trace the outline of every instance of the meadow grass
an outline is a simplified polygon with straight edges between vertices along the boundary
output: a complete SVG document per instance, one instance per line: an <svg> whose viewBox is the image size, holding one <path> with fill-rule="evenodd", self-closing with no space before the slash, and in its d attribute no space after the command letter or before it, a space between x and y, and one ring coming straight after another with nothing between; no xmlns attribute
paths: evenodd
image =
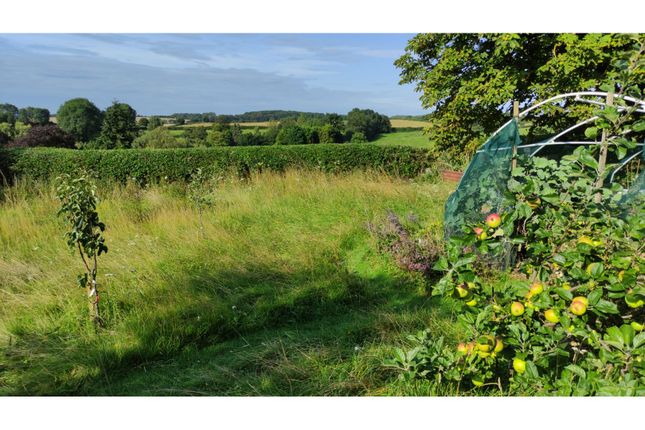
<svg viewBox="0 0 645 430"><path fill-rule="evenodd" d="M422 279L397 269L389 257L379 254L365 224L381 217L388 208L400 214L415 213L423 223L441 224L443 203L454 184L409 181L367 173L336 175L292 170L283 174L263 173L244 180L231 177L209 184L215 203L202 214L203 230L199 227L198 212L186 198L185 185L99 185L99 214L108 227L105 234L109 252L99 258L100 303L106 326L96 334L88 322L84 292L74 285L81 268L79 259L65 246L63 221L56 216L58 207L53 184L22 181L3 191L0 207L0 395L337 395L450 394L450 387L438 387L429 382L402 384L381 365L405 334L427 328L455 343L460 336L450 308L431 298Z"/></svg>
<svg viewBox="0 0 645 430"><path fill-rule="evenodd" d="M408 146L420 148L430 148L434 145L428 138L428 137L424 135L422 130L417 130L415 131L405 131L389 133L380 135L375 141L370 143L386 146Z"/></svg>

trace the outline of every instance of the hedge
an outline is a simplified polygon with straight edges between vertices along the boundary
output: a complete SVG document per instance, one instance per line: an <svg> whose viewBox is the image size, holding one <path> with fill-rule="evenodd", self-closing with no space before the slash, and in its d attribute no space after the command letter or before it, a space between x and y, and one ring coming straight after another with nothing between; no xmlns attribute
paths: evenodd
<svg viewBox="0 0 645 430"><path fill-rule="evenodd" d="M48 179L64 173L72 173L84 169L96 172L99 178L121 181L132 179L145 182L163 180L185 180L198 168L215 173L225 173L232 170L242 174L263 170L282 171L288 168L300 168L317 169L327 172L345 172L353 170L373 170L404 177L413 177L430 167L432 160L427 150L418 148L376 146L368 144L319 144L315 145L246 147L104 150L78 150L51 148L0 149L0 170L8 180L17 177L27 177L35 179Z"/></svg>

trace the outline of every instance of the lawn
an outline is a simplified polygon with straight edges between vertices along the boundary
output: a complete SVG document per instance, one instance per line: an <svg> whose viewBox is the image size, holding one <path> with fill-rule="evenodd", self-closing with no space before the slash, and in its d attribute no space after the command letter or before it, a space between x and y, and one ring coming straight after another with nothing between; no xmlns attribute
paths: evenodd
<svg viewBox="0 0 645 430"><path fill-rule="evenodd" d="M96 335L86 321L87 307L83 292L74 284L81 270L79 258L66 248L62 220L56 217L57 205L52 184L22 182L5 191L0 209L0 395L100 394L105 395L332 395L451 394L449 387L438 387L427 381L403 384L381 364L408 333L427 328L455 342L460 335L453 322L451 309L431 298L420 278L396 268L390 258L377 252L365 223L380 219L388 208L403 215L414 212L421 223L440 228L444 201L454 184L407 181L363 172L339 176L293 170L284 174L263 173L244 180L228 178L212 186L214 205L203 213L203 230L196 209L187 202L184 185L126 186L101 185L99 213L107 225L106 237L109 252L99 258L99 278L105 327Z"/></svg>
<svg viewBox="0 0 645 430"><path fill-rule="evenodd" d="M418 130L414 131L405 131L382 134L378 139L373 142L374 144L390 146L409 146L423 148L428 148L432 147L432 142L429 141L428 137L424 135L422 130Z"/></svg>

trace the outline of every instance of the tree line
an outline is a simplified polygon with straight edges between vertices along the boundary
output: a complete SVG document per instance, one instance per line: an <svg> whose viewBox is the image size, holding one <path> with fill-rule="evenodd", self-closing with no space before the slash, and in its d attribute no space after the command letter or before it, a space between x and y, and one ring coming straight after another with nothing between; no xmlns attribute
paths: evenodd
<svg viewBox="0 0 645 430"><path fill-rule="evenodd" d="M38 146L97 149L117 149L155 147L187 147L222 146L285 145L326 143L361 142L373 141L380 134L392 131L389 118L370 109L354 109L344 116L333 113L329 114L306 113L293 111L273 111L251 112L256 119L281 116L285 119L274 121L265 129L258 128L250 132L245 132L238 123L231 122L228 115L216 115L212 127L182 127L180 133L175 133L176 127L165 127L161 117L137 118L137 113L129 104L115 101L104 112L86 98L76 98L67 101L61 105L56 114L56 124L49 121L49 110L31 107L19 109L9 104L0 104L0 144L12 147L34 147ZM177 123L183 122L181 117Z"/></svg>
<svg viewBox="0 0 645 430"><path fill-rule="evenodd" d="M281 121L300 118L301 117L312 118L323 118L327 114L322 113L293 111L287 110L264 110L258 111L246 112L242 114L222 114L218 115L213 112L199 113L175 113L169 116L174 117L176 124L180 125L189 122L193 123L212 122L227 122L231 123L246 122L258 122Z"/></svg>

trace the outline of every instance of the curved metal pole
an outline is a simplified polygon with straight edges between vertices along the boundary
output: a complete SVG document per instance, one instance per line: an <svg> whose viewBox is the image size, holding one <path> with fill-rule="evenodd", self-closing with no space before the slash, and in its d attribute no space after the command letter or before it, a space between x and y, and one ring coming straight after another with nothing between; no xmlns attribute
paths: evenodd
<svg viewBox="0 0 645 430"><path fill-rule="evenodd" d="M637 152L628 158L618 167L613 171L611 176L610 177L610 183L613 183L614 177L615 174L621 169L630 161L640 154L643 153L643 150Z"/></svg>
<svg viewBox="0 0 645 430"><path fill-rule="evenodd" d="M590 122L594 121L599 117L595 116L574 125L554 136L549 139L541 146L532 153L531 156L533 156L541 150L546 145L555 142L556 139L564 135L573 130Z"/></svg>
<svg viewBox="0 0 645 430"><path fill-rule="evenodd" d="M558 100L570 97L576 97L580 101L586 101L578 98L582 96L590 96L607 97L607 92L601 92L585 91L583 92L577 92L561 94L550 98L536 104L526 109L519 114L520 117L523 117L533 110L545 104ZM641 105L643 107L638 109L640 112L642 108L645 112L645 101L640 100L629 97L616 94L615 97L620 98L633 103Z"/></svg>

